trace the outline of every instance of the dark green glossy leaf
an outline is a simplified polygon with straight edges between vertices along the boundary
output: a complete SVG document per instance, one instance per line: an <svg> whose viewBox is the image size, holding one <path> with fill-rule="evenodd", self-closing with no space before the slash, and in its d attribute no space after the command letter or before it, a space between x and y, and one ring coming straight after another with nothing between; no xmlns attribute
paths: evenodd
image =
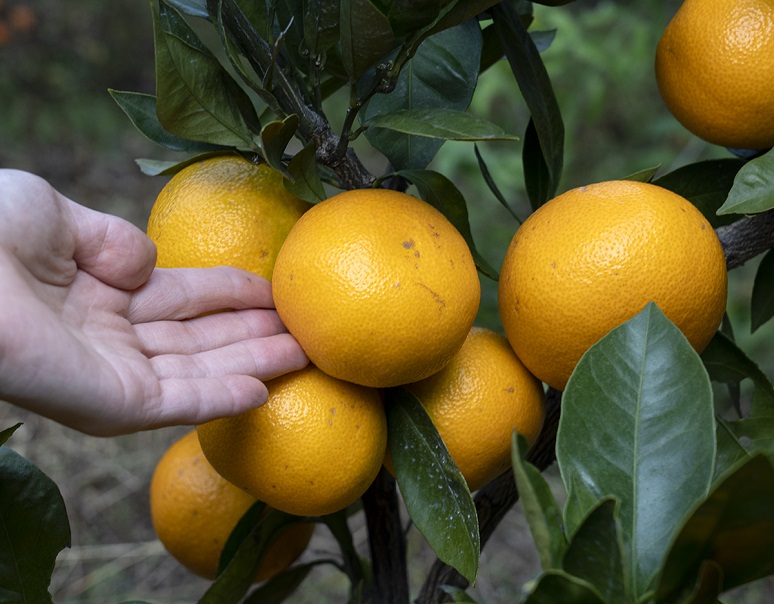
<svg viewBox="0 0 774 604"><path fill-rule="evenodd" d="M541 566L544 571L561 568L561 559L567 544L563 530L560 509L544 477L536 467L526 461L525 457L528 446L525 438L514 431L512 439L512 465L520 503L539 555Z"/></svg>
<svg viewBox="0 0 774 604"><path fill-rule="evenodd" d="M238 523L234 530L241 539L238 546L233 552L230 544L229 551L222 554L223 567L216 578L199 601L199 604L217 604L240 601L251 587L259 570L265 552L285 528L299 521L298 517L275 510L265 514L260 506L255 506L246 512L249 516L245 523L252 523L248 530L244 530L246 525Z"/></svg>
<svg viewBox="0 0 774 604"><path fill-rule="evenodd" d="M532 118L547 174L543 180L544 186L537 189L531 188L540 192L540 197L530 198L534 206L538 206L554 196L557 190L561 176L563 164L564 128L559 106L554 94L552 85L534 41L511 4L501 3L493 7L492 12L494 24L507 58ZM525 177L528 169L525 165Z"/></svg>
<svg viewBox="0 0 774 604"><path fill-rule="evenodd" d="M181 161L169 161L146 159L139 159L135 160L142 173L151 176L156 176L161 175L168 176L173 175L190 165L196 163L205 159L233 153L233 152L214 151L212 152L201 153Z"/></svg>
<svg viewBox="0 0 774 604"><path fill-rule="evenodd" d="M437 18L443 5L448 4L448 0L373 0L373 3L388 20L397 37L402 37L421 29L430 24Z"/></svg>
<svg viewBox="0 0 774 604"><path fill-rule="evenodd" d="M604 601L601 596L590 583L563 571L553 570L542 574L532 590L522 602L522 604L609 604Z"/></svg>
<svg viewBox="0 0 774 604"><path fill-rule="evenodd" d="M713 480L724 474L731 468L738 464L742 459L748 457L748 452L734 433L731 425L721 418L717 418L716 438L717 446L715 473Z"/></svg>
<svg viewBox="0 0 774 604"><path fill-rule="evenodd" d="M605 497L603 493L595 488L594 484L584 483L575 473L570 473L569 477L565 478L567 497L563 514L565 534L570 535L574 533L581 524L585 518L587 513Z"/></svg>
<svg viewBox="0 0 774 604"><path fill-rule="evenodd" d="M615 498L607 497L598 502L589 512L570 539L562 560L561 568L575 577L585 580L594 587L606 602L628 602L628 580L622 533L618 518L618 502Z"/></svg>
<svg viewBox="0 0 774 604"><path fill-rule="evenodd" d="M755 386L752 398L751 416L758 417L774 417L774 385L753 360L748 357L730 338L719 331L713 338L702 353L701 357L712 381L727 383L737 383L746 378L751 379Z"/></svg>
<svg viewBox="0 0 774 604"><path fill-rule="evenodd" d="M387 18L368 0L340 0L340 19L339 23L340 33L339 46L345 70L353 82L370 67L386 56L395 47L395 38Z"/></svg>
<svg viewBox="0 0 774 604"><path fill-rule="evenodd" d="M477 604L477 601L471 596L463 589L449 585L442 585L440 588L443 592L449 594L454 598L453 602L458 602L472 604Z"/></svg>
<svg viewBox="0 0 774 604"><path fill-rule="evenodd" d="M605 336L585 353L569 380L562 402L562 410L557 439L557 459L563 480L574 474L579 480L575 488L587 485L594 491L620 499L620 520L627 549L632 594L636 599L645 593L659 568L668 543L685 514L706 495L713 476L716 447L713 399L710 381L699 357L680 330L651 302L637 315Z"/></svg>
<svg viewBox="0 0 774 604"><path fill-rule="evenodd" d="M0 446L7 442L12 435L23 423L19 422L12 426L1 431L0 432Z"/></svg>
<svg viewBox="0 0 774 604"><path fill-rule="evenodd" d="M70 529L64 502L56 484L31 462L6 446L0 446L0 601L9 604L19 604L53 602L48 590L57 555L63 549L70 546Z"/></svg>
<svg viewBox="0 0 774 604"><path fill-rule="evenodd" d="M283 162L284 153L287 146L295 134L298 128L299 120L298 116L294 114L287 117L281 121L275 121L268 124L261 130L262 149L263 147L264 157L269 165L276 170L288 176L290 176Z"/></svg>
<svg viewBox="0 0 774 604"><path fill-rule="evenodd" d="M625 180L647 183L651 182L653 178L658 171L661 167L661 164L640 170L625 177Z"/></svg>
<svg viewBox="0 0 774 604"><path fill-rule="evenodd" d="M462 194L449 179L437 172L429 170L403 170L396 173L415 185L422 199L443 213L461 234L468 244L477 267L481 272L494 280L498 280L498 274L476 249L470 226L466 202Z"/></svg>
<svg viewBox="0 0 774 604"><path fill-rule="evenodd" d="M463 112L469 105L476 87L482 42L481 31L477 21L472 20L423 41L413 58L402 68L393 91L388 94L379 94L371 99L362 115L363 120L369 127L365 134L371 144L385 155L396 169L425 168L440 148L449 129L456 127L454 119L467 120L467 113L463 117L453 116L451 121L445 120L438 111L448 109ZM413 114L403 114L406 110L420 111L420 127L437 126L430 134L411 132L418 124L409 122ZM386 128L378 126L380 115L398 124L396 128L390 128L388 120ZM395 122L395 113L403 116L399 122Z"/></svg>
<svg viewBox="0 0 774 604"><path fill-rule="evenodd" d="M466 483L434 426L419 400L405 388L392 388L387 391L388 439L397 480L408 513L413 522L440 560L453 567L471 583L475 583L479 565L480 543L476 510Z"/></svg>
<svg viewBox="0 0 774 604"><path fill-rule="evenodd" d="M497 125L483 118L461 111L445 109L434 110L428 109L418 109L414 110L402 110L386 115L381 115L370 118L366 125L370 128L383 128L422 137L438 138L443 140L476 141L508 140L515 141L519 138L506 133Z"/></svg>
<svg viewBox="0 0 774 604"><path fill-rule="evenodd" d="M286 188L297 197L311 203L315 203L324 200L327 196L317 168L316 155L316 149L313 144L304 148L293 157L288 165L290 180L285 181Z"/></svg>
<svg viewBox="0 0 774 604"><path fill-rule="evenodd" d="M732 187L725 202L718 211L718 215L731 214L750 214L762 212L774 208L774 148L763 155L750 161L738 171Z"/></svg>
<svg viewBox="0 0 774 604"><path fill-rule="evenodd" d="M757 270L753 287L751 301L751 331L752 333L774 316L774 252L770 251L765 254L760 263Z"/></svg>
<svg viewBox="0 0 774 604"><path fill-rule="evenodd" d="M217 573L218 575L222 573L237 553L243 541L249 538L251 533L262 520L267 511L267 507L264 502L256 501L244 514L232 530L221 552Z"/></svg>
<svg viewBox="0 0 774 604"><path fill-rule="evenodd" d="M728 428L733 435L741 441L744 440L746 449L751 452L757 451L761 451L774 456L774 417L749 417L742 419L727 423Z"/></svg>
<svg viewBox="0 0 774 604"><path fill-rule="evenodd" d="M206 5L206 0L165 0L171 6L172 6L185 15L202 18L208 18L208 13Z"/></svg>
<svg viewBox="0 0 774 604"><path fill-rule="evenodd" d="M551 198L555 190L552 181L552 176L545 160L533 119L530 119L525 132L522 153L522 161L524 173L525 187L532 209L535 210Z"/></svg>
<svg viewBox="0 0 774 604"><path fill-rule="evenodd" d="M467 21L472 18L476 17L486 11L499 2L499 0L456 0L448 3L441 12L437 21L427 30L426 35L434 35L439 32L456 26Z"/></svg>
<svg viewBox="0 0 774 604"><path fill-rule="evenodd" d="M303 28L306 46L313 54L318 55L334 47L339 39L340 0L303 0Z"/></svg>
<svg viewBox="0 0 774 604"><path fill-rule="evenodd" d="M163 128L175 136L212 144L250 148L257 148L239 108L250 104L249 99L235 97L244 95L229 75L176 10L165 4L162 0L154 20L156 59L156 109L159 121Z"/></svg>
<svg viewBox="0 0 774 604"><path fill-rule="evenodd" d="M507 201L494 180L480 152L477 145L474 144L474 150L480 170L485 181L491 192L500 203L514 218L519 225L523 222L516 214Z"/></svg>
<svg viewBox="0 0 774 604"><path fill-rule="evenodd" d="M220 149L227 149L228 147L195 141L170 134L162 126L158 119L156 111L156 97L148 94L120 91L108 89L111 96L128 117L137 130L154 143L171 150L192 153L196 153Z"/></svg>
<svg viewBox="0 0 774 604"><path fill-rule="evenodd" d="M293 567L274 577L251 592L242 604L279 604L286 601L306 578L315 565L314 562Z"/></svg>
<svg viewBox="0 0 774 604"><path fill-rule="evenodd" d="M757 454L741 463L716 485L706 498L691 514L683 524L670 547L657 584L655 603L673 602L683 594L692 592L701 567L705 561L712 561L722 572L723 590L728 590L774 573L774 469L771 462L765 455Z"/></svg>
<svg viewBox="0 0 774 604"><path fill-rule="evenodd" d="M722 217L717 215L718 210L726 200L735 178L740 169L745 165L744 161L737 159L718 159L698 162L681 167L654 180L653 184L663 187L684 197L693 203L703 214L714 228L733 222L737 217Z"/></svg>

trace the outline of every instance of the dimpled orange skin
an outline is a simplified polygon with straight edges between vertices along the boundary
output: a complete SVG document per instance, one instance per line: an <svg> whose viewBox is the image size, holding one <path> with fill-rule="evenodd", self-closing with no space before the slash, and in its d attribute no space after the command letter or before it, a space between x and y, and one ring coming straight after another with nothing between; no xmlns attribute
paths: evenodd
<svg viewBox="0 0 774 604"><path fill-rule="evenodd" d="M530 216L517 231L507 251L501 271L498 294L500 315L508 338L518 357L537 378L562 391L581 355L610 330L631 318L652 301L679 327L695 349L701 353L716 332L726 308L727 274L723 250L711 225L689 201L656 185L626 181L610 181L573 189L549 201Z"/></svg>
<svg viewBox="0 0 774 604"><path fill-rule="evenodd" d="M155 468L150 487L150 505L152 521L157 535L171 555L192 572L205 578L214 579L223 547L234 528L245 512L256 502L254 498L221 477L207 461L200 447L196 431L192 430L177 441L165 452ZM312 523L302 523L291 526L279 535L278 540L267 550L255 582L265 580L279 573L295 561L307 547L316 526Z"/></svg>
<svg viewBox="0 0 774 604"><path fill-rule="evenodd" d="M386 417L380 391L334 379L310 364L305 369L268 381L269 399L264 405L239 416L212 421L198 427L200 442L207 458L220 474L252 495L277 509L296 515L313 516L329 514L349 506L363 494L376 476L383 462L387 439Z"/></svg>
<svg viewBox="0 0 774 604"><path fill-rule="evenodd" d="M292 229L277 259L273 284L274 301L280 317L313 362L331 376L371 387L389 387L423 379L442 368L461 346L475 318L480 300L480 284L473 258L463 237L439 211L410 195L389 190L371 189L345 192L321 202L304 215Z"/></svg>
<svg viewBox="0 0 774 604"><path fill-rule="evenodd" d="M656 60L656 76L659 90L669 110L691 132L712 143L738 149L764 149L774 145L774 0L686 0L667 27L657 47Z"/></svg>
<svg viewBox="0 0 774 604"><path fill-rule="evenodd" d="M426 379L406 386L422 403L472 491L480 488L510 467L512 434L515 429L531 443L535 441L542 427L545 413L543 385L529 373L514 353L505 337L488 329L473 327L461 349L442 370Z"/></svg>
<svg viewBox="0 0 774 604"><path fill-rule="evenodd" d="M150 214L147 233L157 246L157 266L164 268L194 268L220 266L232 266L250 271L270 280L278 251L292 226L311 205L291 195L284 187L282 175L265 164L255 165L237 155L224 155L196 162L174 175L159 194Z"/></svg>

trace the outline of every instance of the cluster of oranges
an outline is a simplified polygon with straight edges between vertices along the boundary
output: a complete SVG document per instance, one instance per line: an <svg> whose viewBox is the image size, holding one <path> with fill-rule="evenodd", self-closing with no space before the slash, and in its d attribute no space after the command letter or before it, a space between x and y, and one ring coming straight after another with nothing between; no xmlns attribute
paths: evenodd
<svg viewBox="0 0 774 604"><path fill-rule="evenodd" d="M474 325L480 298L479 276L465 240L442 213L409 194L379 189L347 191L312 206L287 193L280 173L232 153L188 165L168 182L153 208L147 232L157 245L159 267L234 265L270 279L278 315L312 360L308 368L270 380L268 403L245 414L203 424L170 449L158 465L150 492L156 532L171 552L194 571L211 577L223 542L243 512L256 501L298 516L318 516L346 508L362 495L383 465L392 471L383 389L404 386L422 403L472 491L509 468L511 436L515 429L534 443L544 420L544 385L563 390L583 353L603 336L654 301L681 330L695 349L701 351L714 335L725 311L727 279L723 250L710 223L688 200L655 185L630 181L607 181L570 190L543 205L520 226L507 249L499 280L499 309L504 335ZM774 62L774 7L770 0L686 0L658 46L657 79L666 104L688 128L709 141L734 148L762 149L774 145ZM749 62L735 71L742 58L732 44L706 44L708 35L742 39L739 22L748 24L747 43L768 23L754 75ZM308 543L312 525L300 522L271 557L275 564L260 571L263 579L293 561ZM723 62L733 65L734 85L722 85ZM209 528L219 527L207 545L190 540L188 534L209 535ZM175 524L181 509L190 510L191 520ZM723 32L703 26L725 21ZM722 46L731 50L715 55L708 51Z"/></svg>

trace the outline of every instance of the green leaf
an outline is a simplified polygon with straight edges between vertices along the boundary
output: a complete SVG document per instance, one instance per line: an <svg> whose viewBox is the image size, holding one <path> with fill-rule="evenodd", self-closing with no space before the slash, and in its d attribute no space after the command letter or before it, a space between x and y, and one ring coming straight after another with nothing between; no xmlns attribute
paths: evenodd
<svg viewBox="0 0 774 604"><path fill-rule="evenodd" d="M443 213L452 224L461 234L468 244L477 267L483 273L494 280L498 280L498 273L483 257L476 249L470 226L466 202L462 194L449 179L437 172L429 170L403 170L396 173L416 186L421 198Z"/></svg>
<svg viewBox="0 0 774 604"><path fill-rule="evenodd" d="M291 180L285 180L285 186L293 195L310 203L316 203L327 198L326 193L317 168L316 155L316 147L312 143L296 154L291 160L287 169Z"/></svg>
<svg viewBox="0 0 774 604"><path fill-rule="evenodd" d="M474 144L474 152L478 162L479 168L486 183L492 193L499 202L514 218L519 225L522 221L511 207L499 189L492 176L478 148L478 145Z"/></svg>
<svg viewBox="0 0 774 604"><path fill-rule="evenodd" d="M760 263L757 270L753 286L751 301L751 332L754 332L761 326L774 316L774 252L771 250L765 254Z"/></svg>
<svg viewBox="0 0 774 604"><path fill-rule="evenodd" d="M213 151L198 154L181 161L170 161L147 159L136 159L135 162L139 167L142 173L151 176L155 176L162 175L166 176L173 175L190 165L212 157L216 157L228 154L233 154L235 152Z"/></svg>
<svg viewBox="0 0 774 604"><path fill-rule="evenodd" d="M628 578L621 527L618 518L618 509L619 503L614 497L606 497L597 503L586 516L572 536L562 559L561 568L575 577L585 580L594 587L606 602L628 602Z"/></svg>
<svg viewBox="0 0 774 604"><path fill-rule="evenodd" d="M572 375L564 392L557 441L557 459L563 480L574 474L581 486L620 499L620 519L629 562L633 596L637 598L646 592L660 566L668 543L682 518L707 492L713 476L716 447L714 413L711 384L699 357L677 327L667 319L654 303L650 303L637 315L605 336L585 353Z"/></svg>
<svg viewBox="0 0 774 604"><path fill-rule="evenodd" d="M305 580L309 573L316 565L315 562L296 566L289 569L274 577L251 592L242 604L279 604L286 601L295 591L301 583Z"/></svg>
<svg viewBox="0 0 774 604"><path fill-rule="evenodd" d="M453 602L458 602L472 604L477 604L477 601L471 596L463 589L454 586L448 585L443 585L439 587L443 592L450 595L454 598Z"/></svg>
<svg viewBox="0 0 774 604"><path fill-rule="evenodd" d="M471 583L475 583L479 565L480 543L477 515L472 498L465 481L421 403L414 395L404 388L387 389L388 440L398 484L409 515L413 522L440 560L453 567Z"/></svg>
<svg viewBox="0 0 774 604"><path fill-rule="evenodd" d="M651 182L653 178L660 168L661 168L661 164L640 170L629 175L625 177L625 180L647 183Z"/></svg>
<svg viewBox="0 0 774 604"><path fill-rule="evenodd" d="M204 18L208 18L208 13L206 5L206 0L165 0L169 5L175 8L183 14L195 17Z"/></svg>
<svg viewBox="0 0 774 604"><path fill-rule="evenodd" d="M197 141L220 145L257 149L239 107L250 106L250 101L177 11L160 0L158 14L154 13L154 29L156 56L156 109L159 121L164 129L177 136Z"/></svg>
<svg viewBox="0 0 774 604"><path fill-rule="evenodd" d="M340 0L303 0L303 28L306 46L313 55L318 55L334 47L339 38Z"/></svg>
<svg viewBox="0 0 774 604"><path fill-rule="evenodd" d="M654 180L653 184L663 187L686 198L698 208L711 224L713 228L729 224L738 218L733 216L723 217L717 215L718 210L726 199L738 172L745 165L744 161L737 159L718 159L698 162L681 167Z"/></svg>
<svg viewBox="0 0 774 604"><path fill-rule="evenodd" d="M444 109L463 112L469 105L476 87L482 42L481 31L477 21L471 20L459 26L426 39L419 47L415 55L403 68L398 76L394 90L388 94L378 94L369 101L362 115L363 122L369 126L365 133L370 143L385 155L396 169L425 168L441 147L444 137L436 133L429 136L387 128L373 127L373 120L381 116L389 116L398 113L403 116L397 127L404 129L415 127L406 121L412 118L401 113L408 110L420 111L426 120L429 112L433 114L429 125L435 125L436 112Z"/></svg>
<svg viewBox="0 0 774 604"><path fill-rule="evenodd" d="M746 378L750 378L753 382L755 387L752 398L751 416L759 418L764 417L774 417L774 385L753 360L748 357L730 338L721 332L717 332L700 356L712 380L717 382L728 383L737 383Z"/></svg>
<svg viewBox="0 0 774 604"><path fill-rule="evenodd" d="M684 522L671 545L657 583L655 603L673 602L693 589L702 564L706 561L714 563L721 571L723 590L728 590L774 573L774 495L774 469L771 462L765 455L759 454L745 460L724 477Z"/></svg>
<svg viewBox="0 0 774 604"><path fill-rule="evenodd" d="M259 523L263 520L263 516L267 513L267 507L264 502L256 501L244 514L232 530L222 549L216 574L218 575L222 573L237 553L242 543L251 536L249 535Z"/></svg>
<svg viewBox="0 0 774 604"><path fill-rule="evenodd" d="M244 525L237 524L234 530L244 536L233 554L224 552L221 557L228 556L228 562L218 575L200 600L199 604L216 604L239 601L247 592L253 583L258 572L264 555L269 547L285 528L299 521L299 518L273 509L267 514L261 514L262 508L254 506L247 513L252 524L250 530L244 533ZM225 558L221 560L225 563Z"/></svg>
<svg viewBox="0 0 774 604"><path fill-rule="evenodd" d="M53 602L48 590L57 555L61 550L71 545L71 534L64 502L56 484L35 465L6 446L0 446L0 602L11 604L18 604Z"/></svg>
<svg viewBox="0 0 774 604"><path fill-rule="evenodd" d="M383 128L416 136L462 141L482 141L505 140L518 141L518 137L506 133L498 125L483 118L461 111L446 109L408 109L385 115L373 116L366 124L369 129Z"/></svg>
<svg viewBox="0 0 774 604"><path fill-rule="evenodd" d="M721 418L717 418L716 436L717 446L715 469L713 480L724 474L743 459L749 456L748 452L734 433L732 427L726 421Z"/></svg>
<svg viewBox="0 0 774 604"><path fill-rule="evenodd" d="M539 578L533 589L521 603L525 604L608 604L590 583L563 571L554 570L543 573Z"/></svg>
<svg viewBox="0 0 774 604"><path fill-rule="evenodd" d="M732 187L725 202L718 211L718 215L731 214L750 214L762 212L774 208L774 148L763 155L750 161L738 171Z"/></svg>
<svg viewBox="0 0 774 604"><path fill-rule="evenodd" d="M514 431L512 441L512 465L520 502L540 558L541 566L544 571L561 568L561 559L567 544L562 526L561 512L546 480L537 468L525 460L528 445L524 437Z"/></svg>
<svg viewBox="0 0 774 604"><path fill-rule="evenodd" d="M321 517L320 521L326 525L338 543L341 551L344 562L344 568L351 582L351 593L355 595L364 588L366 574L365 569L365 564L358 554L353 541L353 537L347 521L348 517L348 510L345 509L338 512Z"/></svg>
<svg viewBox="0 0 774 604"><path fill-rule="evenodd" d="M262 145L265 159L271 167L289 177L289 173L283 162L284 153L287 146L297 131L299 123L299 119L297 115L293 114L280 121L279 120L269 123L262 129L261 134Z"/></svg>
<svg viewBox="0 0 774 604"><path fill-rule="evenodd" d="M546 186L540 188L540 197L531 199L533 206L537 207L555 195L560 181L563 164L564 128L558 103L554 94L551 82L534 41L511 4L499 3L492 8L494 24L507 58L532 118L547 175L545 179ZM528 169L525 165L525 177Z"/></svg>
<svg viewBox="0 0 774 604"><path fill-rule="evenodd" d="M368 0L340 0L340 19L339 23L340 33L339 46L345 70L353 82L370 67L389 53L395 45L395 38L387 18Z"/></svg>
<svg viewBox="0 0 774 604"><path fill-rule="evenodd" d="M432 23L438 16L443 5L449 3L442 0L373 0L373 3L388 20L397 37L402 37L421 29Z"/></svg>
<svg viewBox="0 0 774 604"><path fill-rule="evenodd" d="M597 503L603 500L605 496L592 484L585 484L576 474L571 472L566 480L567 486L566 485L567 497L563 514L565 534L570 535L574 533L584 520L589 510L595 507Z"/></svg>
<svg viewBox="0 0 774 604"><path fill-rule="evenodd" d="M109 89L109 93L139 132L153 142L165 148L175 151L194 153L220 149L227 149L228 147L199 142L173 135L164 129L158 119L156 111L156 96L146 94L120 91Z"/></svg>
<svg viewBox="0 0 774 604"><path fill-rule="evenodd" d="M525 132L522 153L522 162L524 173L525 187L532 209L535 210L552 197L555 191L555 187L552 181L552 176L545 160L533 119L530 119Z"/></svg>
<svg viewBox="0 0 774 604"><path fill-rule="evenodd" d="M3 445L22 424L22 421L12 426L1 431L0 432L0 445Z"/></svg>

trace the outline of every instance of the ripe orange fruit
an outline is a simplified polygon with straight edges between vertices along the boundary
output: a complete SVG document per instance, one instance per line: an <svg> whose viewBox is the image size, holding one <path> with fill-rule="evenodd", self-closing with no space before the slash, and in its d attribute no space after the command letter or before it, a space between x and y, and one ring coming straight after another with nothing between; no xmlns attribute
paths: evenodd
<svg viewBox="0 0 774 604"><path fill-rule="evenodd" d="M657 47L656 60L656 78L661 95L670 111L691 132L712 143L738 149L764 149L774 145L774 0L686 0L667 27Z"/></svg>
<svg viewBox="0 0 774 604"><path fill-rule="evenodd" d="M317 204L295 224L278 255L273 282L273 293L278 314L310 358L322 371L344 380L371 387L387 387L420 380L441 369L462 344L476 316L480 299L480 286L474 261L463 237L441 213L428 204L407 194L381 189L346 191Z"/></svg>
<svg viewBox="0 0 774 604"><path fill-rule="evenodd" d="M150 507L153 526L160 540L172 556L195 574L211 579L215 577L223 547L234 528L245 512L256 502L254 498L221 477L207 461L202 452L196 431L192 430L169 447L156 466L150 486ZM314 522L290 525L267 550L255 581L262 581L280 573L297 559L306 548L314 531Z"/></svg>
<svg viewBox="0 0 774 604"><path fill-rule="evenodd" d="M678 326L697 351L703 350L717 330L726 307L727 275L723 250L711 225L689 201L659 186L629 181L610 181L573 189L551 200L531 215L518 229L505 256L499 283L499 310L508 339L519 358L535 376L561 391L582 354L608 331L631 318L652 301Z"/></svg>
<svg viewBox="0 0 774 604"><path fill-rule="evenodd" d="M203 451L214 468L228 480L275 508L292 514L313 516L329 514L349 506L363 494L376 476L384 459L387 434L386 417L380 392L330 377L310 364L305 369L268 381L269 399L264 405L239 416L215 420L199 426L198 431Z"/></svg>
<svg viewBox="0 0 774 604"><path fill-rule="evenodd" d="M471 491L477 490L510 467L512 434L515 429L531 443L536 439L542 427L545 413L542 383L529 373L514 353L505 337L487 329L473 326L462 347L442 370L426 379L406 386L422 403L466 481ZM391 459L385 465L391 470Z"/></svg>
<svg viewBox="0 0 774 604"><path fill-rule="evenodd" d="M270 280L278 251L294 223L311 205L290 194L284 187L282 175L266 164L254 165L238 155L223 155L201 161L188 166L173 176L159 194L150 212L147 233L155 243L158 251L157 266L168 268L192 268L220 266L232 266L251 271Z"/></svg>

